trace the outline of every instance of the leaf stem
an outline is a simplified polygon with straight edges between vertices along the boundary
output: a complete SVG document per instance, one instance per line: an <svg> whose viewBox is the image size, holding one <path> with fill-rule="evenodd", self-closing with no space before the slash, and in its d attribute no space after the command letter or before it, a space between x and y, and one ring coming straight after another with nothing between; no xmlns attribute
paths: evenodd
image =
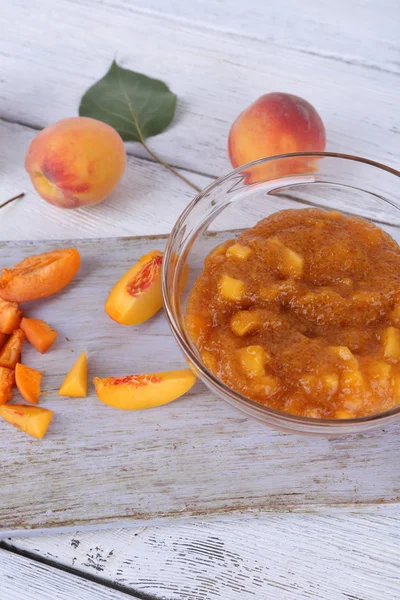
<svg viewBox="0 0 400 600"><path fill-rule="evenodd" d="M11 198L2 204L0 205L0 209L11 203L16 200L21 198L25 196L25 193L21 193Z"/></svg>
<svg viewBox="0 0 400 600"><path fill-rule="evenodd" d="M150 149L142 135L140 129L138 129L140 141L143 146L153 159L158 162L162 165L169 170L179 178L198 192L202 189L192 182L179 172L173 167L160 158L155 152Z"/></svg>
<svg viewBox="0 0 400 600"><path fill-rule="evenodd" d="M127 92L126 91L120 76L119 74L118 79L122 92L124 95L126 100L135 126L137 130L139 136L140 142L152 158L157 162L169 170L179 178L198 192L202 191L197 185L192 182L180 173L173 167L160 158L155 152L151 150L147 144L140 127L136 114L134 110Z"/></svg>

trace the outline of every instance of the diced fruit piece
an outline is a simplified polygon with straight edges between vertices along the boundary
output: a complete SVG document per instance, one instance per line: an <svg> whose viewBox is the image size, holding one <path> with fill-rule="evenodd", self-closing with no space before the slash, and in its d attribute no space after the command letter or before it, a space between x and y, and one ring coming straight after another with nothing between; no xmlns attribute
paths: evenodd
<svg viewBox="0 0 400 600"><path fill-rule="evenodd" d="M15 375L14 370L3 367L0 367L0 406L12 399L12 389L14 385L15 381Z"/></svg>
<svg viewBox="0 0 400 600"><path fill-rule="evenodd" d="M385 329L383 336L384 352L384 356L389 359L396 361L400 359L400 330L394 327L389 327Z"/></svg>
<svg viewBox="0 0 400 600"><path fill-rule="evenodd" d="M236 243L228 248L226 252L226 256L236 258L242 260L246 259L251 253L251 248L244 246L240 244Z"/></svg>
<svg viewBox="0 0 400 600"><path fill-rule="evenodd" d="M85 352L82 352L80 356L69 371L62 384L57 395L71 397L87 397L88 375L87 358Z"/></svg>
<svg viewBox="0 0 400 600"><path fill-rule="evenodd" d="M251 345L238 350L237 353L241 367L251 378L265 374L265 364L270 358L270 357L262 346L256 345Z"/></svg>
<svg viewBox="0 0 400 600"><path fill-rule="evenodd" d="M330 373L332 374L326 374L321 377L322 389L327 392L328 395L330 396L334 395L337 391L339 386L339 378L338 374L334 373Z"/></svg>
<svg viewBox="0 0 400 600"><path fill-rule="evenodd" d="M371 360L368 364L367 370L370 381L371 387L374 389L378 388L387 389L390 387L391 374L392 370L392 366L385 361L381 360Z"/></svg>
<svg viewBox="0 0 400 600"><path fill-rule="evenodd" d="M260 291L260 297L267 302L271 302L275 301L282 291L281 285L277 283L272 283L267 286L263 286Z"/></svg>
<svg viewBox="0 0 400 600"><path fill-rule="evenodd" d="M25 158L25 166L37 191L44 200L60 208L77 208L81 206L97 204L109 196L117 185L126 167L126 153L122 138L113 127L101 121L86 117L72 117L56 122L38 133L31 143Z"/></svg>
<svg viewBox="0 0 400 600"><path fill-rule="evenodd" d="M358 368L358 362L356 358L347 346L330 346L329 349L337 358L339 358L341 363L345 368L356 369Z"/></svg>
<svg viewBox="0 0 400 600"><path fill-rule="evenodd" d="M126 410L137 410L154 407L168 403L178 398L190 390L195 383L196 379L191 370L186 369L174 371L146 374L132 375L124 377L111 377L102 379L95 377L93 381L99 399L106 404L118 408Z"/></svg>
<svg viewBox="0 0 400 600"><path fill-rule="evenodd" d="M271 375L262 375L258 383L257 387L258 389L262 388L264 394L268 397L278 392L281 388L280 382L278 378Z"/></svg>
<svg viewBox="0 0 400 600"><path fill-rule="evenodd" d="M18 389L22 397L28 402L32 404L36 404L38 403L41 391L41 387L42 373L20 363L17 363L15 370L15 381Z"/></svg>
<svg viewBox="0 0 400 600"><path fill-rule="evenodd" d="M3 347L0 352L0 366L5 367L9 369L15 369L16 364L20 361L21 354L23 343L25 336L24 332L20 329L16 329L7 341Z"/></svg>
<svg viewBox="0 0 400 600"><path fill-rule="evenodd" d="M22 312L19 307L17 303L13 302L9 302L0 298L0 332L4 334L11 334L14 330L19 328L22 317Z"/></svg>
<svg viewBox="0 0 400 600"><path fill-rule="evenodd" d="M233 278L227 275L223 275L220 280L219 285L219 292L222 297L227 300L235 301L239 301L243 297L245 289L245 285L243 281Z"/></svg>
<svg viewBox="0 0 400 600"><path fill-rule="evenodd" d="M76 248L69 248L56 250L27 258L10 269L3 269L0 279L0 298L14 302L24 302L46 297L56 293L65 287L74 277L80 266L80 254Z"/></svg>
<svg viewBox="0 0 400 600"><path fill-rule="evenodd" d="M161 284L160 280L162 260L163 253L157 250L154 250L141 257L139 261L125 273L115 285L108 296L105 306L106 313L114 320L123 325L137 325L149 319L161 309L162 305Z"/></svg>
<svg viewBox="0 0 400 600"><path fill-rule="evenodd" d="M243 336L251 332L254 332L261 324L260 318L258 314L253 311L249 311L243 310L235 313L232 317L230 322L230 326L233 332L238 336Z"/></svg>
<svg viewBox="0 0 400 600"><path fill-rule="evenodd" d="M366 383L363 375L360 370L356 369L352 370L351 369L343 371L341 378L341 389L342 393L347 394L352 394L356 396L361 392L366 389Z"/></svg>
<svg viewBox="0 0 400 600"><path fill-rule="evenodd" d="M335 413L335 418L338 419L347 419L354 418L355 416L355 414L347 410L343 409L338 409Z"/></svg>
<svg viewBox="0 0 400 600"><path fill-rule="evenodd" d="M32 346L42 354L46 352L54 342L57 337L57 332L50 327L47 323L39 319L23 318L21 322L21 328L24 332L28 341L29 341Z"/></svg>
<svg viewBox="0 0 400 600"><path fill-rule="evenodd" d="M297 279L302 277L304 264L304 259L301 255L287 247L284 247L282 251L281 258L279 265L279 271L283 276L292 278Z"/></svg>
<svg viewBox="0 0 400 600"><path fill-rule="evenodd" d="M307 395L314 394L318 391L318 379L315 375L307 374L302 376L299 380L299 382L302 388L303 388Z"/></svg>
<svg viewBox="0 0 400 600"><path fill-rule="evenodd" d="M42 438L47 430L54 413L51 411L41 407L33 406L19 405L13 404L15 405L4 405L0 406L0 416L9 423L31 436L38 438Z"/></svg>
<svg viewBox="0 0 400 600"><path fill-rule="evenodd" d="M201 357L206 367L207 368L211 371L216 372L217 370L217 362L216 357L210 352L205 350L201 352Z"/></svg>

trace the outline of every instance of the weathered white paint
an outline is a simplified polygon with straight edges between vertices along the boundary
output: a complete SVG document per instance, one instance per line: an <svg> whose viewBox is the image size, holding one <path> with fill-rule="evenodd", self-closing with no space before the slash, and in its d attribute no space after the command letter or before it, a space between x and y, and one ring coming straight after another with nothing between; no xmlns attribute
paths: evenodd
<svg viewBox="0 0 400 600"><path fill-rule="evenodd" d="M134 412L118 411L97 401L92 386L87 399L58 398L56 392L68 368L83 349L88 352L90 381L94 375L105 376L168 370L185 366L162 312L147 323L135 328L125 328L110 320L104 311L103 303L115 280L143 254L154 248L162 248L166 239L128 238L118 240L81 241L76 244L82 255L82 266L75 281L58 296L24 306L27 315L43 318L59 331L58 343L47 353L41 356L26 344L22 361L45 372L43 406L54 409L55 417L48 434L42 441L34 440L3 422L1 426L0 444L3 469L0 493L0 529L4 533L26 529L73 528L98 524L151 522L170 518L252 512L301 510L318 511L327 506L347 506L399 503L400 470L397 466L400 424L368 434L333 440L284 435L251 420L204 389L200 383L182 399L157 409ZM0 264L9 266L26 256L67 244L45 242L20 243L0 245ZM210 249L219 241L214 236L210 241Z"/></svg>
<svg viewBox="0 0 400 600"><path fill-rule="evenodd" d="M163 600L242 600L246 598L258 600L397 600L400 596L399 554L400 538L400 519L383 509L382 514L376 513L372 515L329 514L325 516L297 514L259 516L251 519L241 519L229 524L224 521L197 523L178 523L166 526L87 533L75 532L69 536L63 535L13 539L10 547L29 552L74 569L83 574L94 575Z"/></svg>
<svg viewBox="0 0 400 600"><path fill-rule="evenodd" d="M126 594L62 571L47 565L41 564L34 560L19 556L6 550L0 549L0 569L1 577L0 600L69 600L73 598L88 600L126 600L137 597L132 594Z"/></svg>
<svg viewBox="0 0 400 600"><path fill-rule="evenodd" d="M215 30L198 25L198 13L207 13L207 6L200 3L189 22L143 12L138 2L132 11L129 1L61 0L44 10L32 10L29 0L6 1L2 13L3 25L0 43L0 71L2 75L2 92L0 96L0 117L41 127L61 118L75 114L83 92L106 72L114 56L125 66L165 80L179 96L178 118L166 133L151 139L151 147L174 164L213 175L225 174L230 167L227 152L227 137L230 126L239 113L262 93L278 90L297 94L308 99L320 112L327 128L329 149L363 155L399 167L399 123L398 119L399 73L361 64L347 56L340 60L310 48L308 52L273 44L274 24L268 18L268 5L261 2L253 17L265 31L264 39L253 38L249 20L238 34ZM399 50L399 41L388 42L382 32L390 63ZM330 27L333 35L340 37L344 25L337 23L338 15L334 12ZM370 44L370 35L379 40L383 24L374 35L374 20L367 24L372 34L366 34L365 45ZM233 1L220 4L220 24L224 12L235 11ZM317 0L304 10L312 17ZM322 28L318 44L323 45L325 36ZM141 149L136 143L131 150L139 155ZM374 9L385 15L385 4ZM388 21L391 14L392 1L388 6ZM250 19L251 8L246 5L245 9ZM292 21L302 9L298 5ZM347 20L348 7L341 21ZM276 11L284 9L276 2ZM265 13L264 19L258 18L261 11ZM290 10L284 16L291 20ZM321 7L317 12L322 20ZM358 37L357 28L352 35Z"/></svg>

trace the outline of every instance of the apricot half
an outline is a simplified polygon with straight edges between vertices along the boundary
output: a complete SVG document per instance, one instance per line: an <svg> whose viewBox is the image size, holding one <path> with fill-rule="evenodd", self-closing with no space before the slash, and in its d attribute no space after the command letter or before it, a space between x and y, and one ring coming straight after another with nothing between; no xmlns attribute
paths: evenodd
<svg viewBox="0 0 400 600"><path fill-rule="evenodd" d="M0 298L0 332L4 334L10 334L19 327L22 317L22 312L19 307L17 303L13 302L9 302Z"/></svg>
<svg viewBox="0 0 400 600"><path fill-rule="evenodd" d="M50 327L47 323L39 319L23 318L21 322L20 327L24 332L29 343L42 354L47 351L54 342L57 337L57 332Z"/></svg>
<svg viewBox="0 0 400 600"><path fill-rule="evenodd" d="M33 406L19 405L13 404L15 405L4 405L0 406L0 416L9 423L31 436L38 438L42 438L46 432L54 413L51 411L41 407Z"/></svg>
<svg viewBox="0 0 400 600"><path fill-rule="evenodd" d="M87 386L88 370L86 353L82 351L82 353L70 370L64 380L59 390L58 395L72 397L87 397Z"/></svg>
<svg viewBox="0 0 400 600"><path fill-rule="evenodd" d="M38 403L41 391L41 386L42 374L38 371L27 366L17 363L15 370L15 380L18 390L23 398L28 402L32 404L36 404Z"/></svg>
<svg viewBox="0 0 400 600"><path fill-rule="evenodd" d="M176 399L186 393L194 384L196 379L193 373L188 369L148 374L131 375L124 377L111 377L102 379L95 377L93 381L98 398L106 404L120 409L129 410L139 410L154 407L168 403Z"/></svg>
<svg viewBox="0 0 400 600"><path fill-rule="evenodd" d="M15 369L16 365L20 360L22 349L23 343L25 336L24 332L20 328L19 330L14 331L3 347L0 352L0 366L10 369Z"/></svg>
<svg viewBox="0 0 400 600"><path fill-rule="evenodd" d="M112 289L105 304L105 309L107 313L112 319L121 324L126 326L139 324L151 318L162 306L162 301L160 277L161 273L162 258L163 254L159 250L154 250L141 257L139 261L125 273Z"/></svg>
<svg viewBox="0 0 400 600"><path fill-rule="evenodd" d="M15 377L14 370L8 368L0 367L0 406L12 399L12 389L14 385L15 381Z"/></svg>
<svg viewBox="0 0 400 600"><path fill-rule="evenodd" d="M56 293L65 287L74 277L80 266L80 254L76 248L56 250L26 258L12 268L3 269L0 278L0 298L14 302L24 302L46 297Z"/></svg>

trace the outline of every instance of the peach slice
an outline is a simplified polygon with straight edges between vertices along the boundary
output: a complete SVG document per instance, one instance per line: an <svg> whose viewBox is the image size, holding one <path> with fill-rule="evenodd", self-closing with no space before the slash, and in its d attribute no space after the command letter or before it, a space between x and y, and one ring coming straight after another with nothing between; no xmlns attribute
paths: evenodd
<svg viewBox="0 0 400 600"><path fill-rule="evenodd" d="M0 279L0 298L14 302L24 302L46 297L56 293L65 287L74 277L80 266L80 254L76 248L67 248L25 258L22 262L9 269L3 269Z"/></svg>
<svg viewBox="0 0 400 600"><path fill-rule="evenodd" d="M10 334L19 327L22 317L22 312L19 307L17 303L13 302L9 302L0 298L0 332L4 334Z"/></svg>
<svg viewBox="0 0 400 600"><path fill-rule="evenodd" d="M24 332L20 329L16 329L10 337L6 343L3 347L0 352L0 366L10 369L15 369L16 365L20 360L23 343L25 336Z"/></svg>
<svg viewBox="0 0 400 600"><path fill-rule="evenodd" d="M58 392L58 395L72 397L87 397L87 388L88 370L86 353L82 351L82 353L70 370L64 380Z"/></svg>
<svg viewBox="0 0 400 600"><path fill-rule="evenodd" d="M96 376L93 380L98 398L106 404L120 409L129 410L137 410L154 407L168 403L178 398L191 389L195 382L196 378L190 369L144 374L132 375L124 377L112 377L101 379Z"/></svg>
<svg viewBox="0 0 400 600"><path fill-rule="evenodd" d="M139 261L125 273L115 285L111 291L105 304L105 309L107 313L112 319L121 324L126 326L139 324L149 319L160 310L162 306L162 302L160 278L163 253L157 250L154 250L141 257Z"/></svg>
<svg viewBox="0 0 400 600"><path fill-rule="evenodd" d="M18 389L22 397L28 402L32 404L36 404L38 403L41 391L41 387L42 373L18 362L15 369L15 381Z"/></svg>
<svg viewBox="0 0 400 600"><path fill-rule="evenodd" d="M7 422L31 436L38 438L42 438L46 432L53 416L54 412L44 408L35 406L18 405L4 405L0 406L0 416L4 418Z"/></svg>
<svg viewBox="0 0 400 600"><path fill-rule="evenodd" d="M15 377L14 370L3 367L0 367L0 406L12 399L12 389L14 385L15 381Z"/></svg>
<svg viewBox="0 0 400 600"><path fill-rule="evenodd" d="M46 352L54 342L57 337L57 332L50 327L47 323L39 319L23 318L21 322L20 327L24 332L28 341L29 341L32 346L42 354Z"/></svg>

